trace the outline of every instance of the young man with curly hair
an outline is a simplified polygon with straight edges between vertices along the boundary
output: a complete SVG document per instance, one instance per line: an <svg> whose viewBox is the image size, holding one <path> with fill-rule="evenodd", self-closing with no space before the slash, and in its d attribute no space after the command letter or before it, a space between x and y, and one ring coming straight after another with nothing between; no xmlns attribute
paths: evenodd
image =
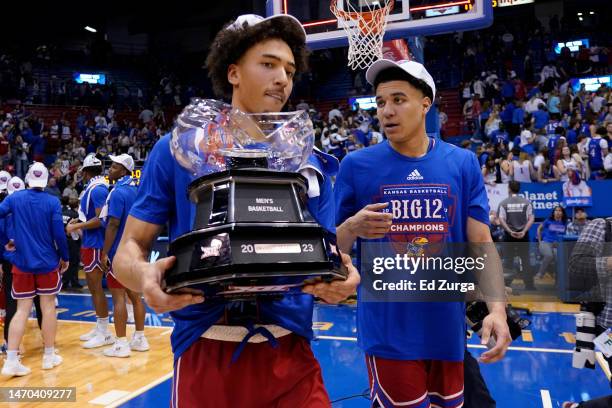
<svg viewBox="0 0 612 408"><path fill-rule="evenodd" d="M308 343L312 336L313 297L305 292L276 299L262 299L257 302L228 302L204 298L194 294L167 294L160 288L164 273L173 265L175 257L167 257L149 265L145 257L153 241L167 222L171 240L190 231L196 210L188 200L185 192L193 177L173 159L169 146L170 134L158 141L146 163L137 199L132 208L113 265L118 278L127 288L144 293L146 302L157 312L170 312L176 324L171 339L175 361L172 406L251 407L330 407L330 402L323 385L320 368ZM206 63L215 92L220 97L231 98L231 105L246 113L276 112L281 110L289 98L295 76L306 69L307 59L304 30L296 19L285 14L265 19L254 15L243 15L219 32L214 40ZM319 183L319 194L309 195L308 207L319 223L330 231L335 231L333 198L329 170L332 159L315 152L310 161L318 169L314 181ZM348 296L358 284L358 275L347 256L342 259L352 273L347 281L313 285L303 290L335 303ZM249 314L256 317L246 325L243 318Z"/></svg>

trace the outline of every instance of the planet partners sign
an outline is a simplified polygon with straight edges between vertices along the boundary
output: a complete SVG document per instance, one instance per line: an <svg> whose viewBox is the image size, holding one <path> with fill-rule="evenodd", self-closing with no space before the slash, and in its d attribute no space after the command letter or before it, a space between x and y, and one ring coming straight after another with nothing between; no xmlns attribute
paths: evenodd
<svg viewBox="0 0 612 408"><path fill-rule="evenodd" d="M521 186L520 194L532 203L536 219L537 218L549 217L551 212L556 206L563 205L562 183L537 184L535 183L522 183Z"/></svg>

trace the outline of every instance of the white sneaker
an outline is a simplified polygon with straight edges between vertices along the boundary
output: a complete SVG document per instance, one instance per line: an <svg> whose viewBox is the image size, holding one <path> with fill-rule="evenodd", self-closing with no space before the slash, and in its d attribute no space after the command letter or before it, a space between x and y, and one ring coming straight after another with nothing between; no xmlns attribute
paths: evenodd
<svg viewBox="0 0 612 408"><path fill-rule="evenodd" d="M9 362L7 358L4 363L1 373L4 376L10 376L8 377L17 376L24 376L30 374L31 370L27 367L21 364L20 360Z"/></svg>
<svg viewBox="0 0 612 408"><path fill-rule="evenodd" d="M85 334L80 336L80 340L83 341L87 341L92 339L98 332L97 327L93 327L95 328Z"/></svg>
<svg viewBox="0 0 612 408"><path fill-rule="evenodd" d="M110 332L104 333L97 332L95 336L83 344L83 348L90 349L112 344L115 342L115 338Z"/></svg>
<svg viewBox="0 0 612 408"><path fill-rule="evenodd" d="M129 345L131 349L132 350L141 352L148 351L150 348L149 344L145 336L136 338L137 337L133 337Z"/></svg>
<svg viewBox="0 0 612 408"><path fill-rule="evenodd" d="M125 342L116 341L113 346L104 350L103 354L108 357L114 357L125 358L131 356L131 351L129 343L127 341Z"/></svg>
<svg viewBox="0 0 612 408"><path fill-rule="evenodd" d="M61 364L63 361L62 357L58 354L55 353L51 355L43 355L42 369L46 370L51 369Z"/></svg>

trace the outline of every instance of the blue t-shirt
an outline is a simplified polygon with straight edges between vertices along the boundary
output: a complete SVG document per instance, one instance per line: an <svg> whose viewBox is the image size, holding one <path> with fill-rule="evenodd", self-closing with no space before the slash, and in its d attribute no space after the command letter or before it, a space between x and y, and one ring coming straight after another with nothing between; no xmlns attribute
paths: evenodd
<svg viewBox="0 0 612 408"><path fill-rule="evenodd" d="M107 186L103 184L98 184L91 188L92 189L85 188L83 196L81 197L80 208L83 213L86 217L86 222L96 217L96 209L102 209L106 201L108 190ZM85 248L90 248L103 249L105 230L102 225L101 227L93 229L83 230L82 247ZM91 185L91 179L87 186ZM89 201L89 206L86 205Z"/></svg>
<svg viewBox="0 0 612 408"><path fill-rule="evenodd" d="M532 115L534 119L534 128L537 129L541 129L545 127L549 120L549 113L543 110L538 110L532 113Z"/></svg>
<svg viewBox="0 0 612 408"><path fill-rule="evenodd" d="M566 137L568 145L570 145L570 146L578 143L577 138L578 136L575 130L571 129L570 128L567 132Z"/></svg>
<svg viewBox="0 0 612 408"><path fill-rule="evenodd" d="M109 252L108 256L111 261L113 260L121 238L131 207L136 199L137 191L137 187L135 182L130 176L126 176L119 180L118 180L110 195L108 210L108 217L112 217L118 219L120 223L117 234Z"/></svg>
<svg viewBox="0 0 612 408"><path fill-rule="evenodd" d="M69 261L68 246L64 229L60 202L56 197L37 189L28 189L16 192L10 196L6 197L0 205L0 218L5 219L10 215L12 216L12 231L5 231L8 236L14 240L16 249L11 257L11 262L24 272L37 273L49 273L58 267L60 259Z"/></svg>
<svg viewBox="0 0 612 408"><path fill-rule="evenodd" d="M555 156L557 147L559 143L560 137L558 134L554 134L549 137L547 144L548 150L548 157L551 164L555 164Z"/></svg>
<svg viewBox="0 0 612 408"><path fill-rule="evenodd" d="M393 221L395 227L411 227L405 231L412 231L428 222L443 227L435 232L394 232L400 229L393 229L381 242L419 242L424 239L430 242L467 242L467 221L469 216L480 222L488 224L488 201L482 175L475 155L471 152L436 139L435 146L422 158L410 158L400 154L391 147L388 141L355 152L347 156L341 164L335 185L336 209L336 223L339 225L370 203L391 202L388 208L394 208L394 202L421 200L424 207L437 206L438 210L429 215L423 210L419 216L411 214L410 219L400 211ZM365 353L383 358L406 360L430 359L456 361L463 361L465 341L465 308L462 302L369 302L358 302L357 315L358 343ZM357 239L357 253L359 258L363 243L374 241ZM357 294L360 299L365 295L361 286ZM373 272L361 270L361 275Z"/></svg>
<svg viewBox="0 0 612 408"><path fill-rule="evenodd" d="M559 122L555 121L550 121L545 127L546 134L551 135L551 134L555 134L557 127L559 127Z"/></svg>
<svg viewBox="0 0 612 408"><path fill-rule="evenodd" d="M524 109L520 107L518 107L513 111L513 115L512 122L513 124L522 125L524 121L525 113Z"/></svg>
<svg viewBox="0 0 612 408"><path fill-rule="evenodd" d="M548 100L548 112L551 113L559 113L560 111L559 109L560 101L559 97L555 96L550 96Z"/></svg>
<svg viewBox="0 0 612 408"><path fill-rule="evenodd" d="M509 143L509 136L508 132L497 129L492 132L491 133L490 137L492 141L496 144L501 144L508 145Z"/></svg>
<svg viewBox="0 0 612 408"><path fill-rule="evenodd" d="M189 200L186 193L189 183L195 178L175 161L170 150L170 135L166 135L157 142L146 162L140 182L137 198L129 214L139 220L158 225L164 225L168 222L169 238L172 242L181 235L191 231L195 215L195 206ZM175 361L211 326L219 320L229 303L221 300L206 300L205 302L187 307L170 313L175 323L171 339ZM278 325L308 339L312 339L313 296L301 293L286 296L278 300L259 300L260 314L263 321ZM308 208L319 224L335 234L334 207L331 178L337 169L337 161L332 157L318 152L310 157L310 164L319 169L324 173L320 180L320 196L308 199Z"/></svg>
<svg viewBox="0 0 612 408"><path fill-rule="evenodd" d="M512 122L513 117L513 113L515 109L515 105L512 103L508 103L499 115L502 122L507 123Z"/></svg>
<svg viewBox="0 0 612 408"><path fill-rule="evenodd" d="M555 221L550 219L546 219L543 223L542 232L542 242L555 242L559 240L561 236L565 234L566 230L566 223L559 221Z"/></svg>

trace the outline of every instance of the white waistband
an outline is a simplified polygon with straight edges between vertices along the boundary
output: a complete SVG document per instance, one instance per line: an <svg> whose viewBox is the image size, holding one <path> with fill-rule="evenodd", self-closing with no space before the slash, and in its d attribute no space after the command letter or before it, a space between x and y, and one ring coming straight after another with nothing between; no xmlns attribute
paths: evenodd
<svg viewBox="0 0 612 408"><path fill-rule="evenodd" d="M248 332L247 328L242 326L212 325L201 337L213 340L236 342L241 342L247 336ZM262 327L266 329L276 338L285 336L291 333L289 330L276 325L254 325L255 328ZM259 333L249 338L248 343L261 343L269 340Z"/></svg>

